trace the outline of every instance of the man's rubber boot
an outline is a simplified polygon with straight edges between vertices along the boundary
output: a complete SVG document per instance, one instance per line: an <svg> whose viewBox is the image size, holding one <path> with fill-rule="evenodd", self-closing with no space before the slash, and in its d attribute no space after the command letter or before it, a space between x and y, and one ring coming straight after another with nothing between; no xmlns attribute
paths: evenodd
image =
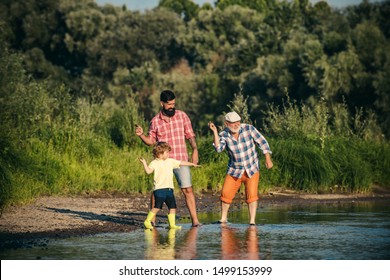
<svg viewBox="0 0 390 280"><path fill-rule="evenodd" d="M146 220L144 221L144 225L146 229L153 229L152 220L155 216L155 213L154 213L150 211L147 216Z"/></svg>
<svg viewBox="0 0 390 280"><path fill-rule="evenodd" d="M168 214L168 220L169 228L172 229L181 229L181 226L176 226L175 223L175 214Z"/></svg>

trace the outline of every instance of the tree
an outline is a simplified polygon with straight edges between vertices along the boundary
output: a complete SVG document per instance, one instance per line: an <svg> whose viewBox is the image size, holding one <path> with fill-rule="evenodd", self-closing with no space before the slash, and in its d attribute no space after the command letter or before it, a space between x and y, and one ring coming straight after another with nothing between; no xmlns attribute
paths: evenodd
<svg viewBox="0 0 390 280"><path fill-rule="evenodd" d="M230 6L237 5L242 7L246 7L255 10L260 13L267 13L269 6L273 5L276 2L272 0L217 0L216 3L216 7L217 7L222 10L226 9Z"/></svg>
<svg viewBox="0 0 390 280"><path fill-rule="evenodd" d="M356 26L356 27L353 31L352 37L352 41L360 60L367 70L367 71L372 72L381 67L381 63L383 62L384 52L384 47L386 44L386 39L378 26L374 22L368 21L364 21Z"/></svg>
<svg viewBox="0 0 390 280"><path fill-rule="evenodd" d="M189 0L160 0L158 7L165 8L166 8L176 13L187 22L196 17L198 13L199 7L197 4L193 3L193 1Z"/></svg>
<svg viewBox="0 0 390 280"><path fill-rule="evenodd" d="M323 77L321 83L320 90L325 96L328 100L340 100L342 96L350 95L354 87L354 83L357 81L358 77L362 75L363 68L358 58L357 54L350 50L348 51L342 52L332 57L328 60L322 60L318 62L317 66L323 70Z"/></svg>
<svg viewBox="0 0 390 280"><path fill-rule="evenodd" d="M378 119L388 140L390 136L390 93L389 95L390 89L390 78L389 80L390 74L390 50L388 47L386 52L387 56L384 65L382 69L378 71L374 78L373 87L374 85L376 95L377 97L374 104L375 106L375 110L377 113Z"/></svg>

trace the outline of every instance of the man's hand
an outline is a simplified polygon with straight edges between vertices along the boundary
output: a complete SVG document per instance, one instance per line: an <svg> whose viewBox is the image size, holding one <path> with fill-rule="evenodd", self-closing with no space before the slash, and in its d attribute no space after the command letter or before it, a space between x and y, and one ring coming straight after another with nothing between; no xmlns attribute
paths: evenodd
<svg viewBox="0 0 390 280"><path fill-rule="evenodd" d="M273 163L272 161L269 153L268 153L266 154L265 155L265 165L267 169L271 169L273 167Z"/></svg>
<svg viewBox="0 0 390 280"><path fill-rule="evenodd" d="M214 145L215 147L219 147L220 145L220 141L219 139L217 127L215 126L213 122L209 121L211 122L208 122L208 125L210 129L213 133L213 136L214 140L213 138Z"/></svg>
<svg viewBox="0 0 390 280"><path fill-rule="evenodd" d="M199 156L196 142L196 138L195 137L191 137L193 138L188 139L189 143L192 148L192 153L191 162L195 164L198 164L199 160Z"/></svg>
<svg viewBox="0 0 390 280"><path fill-rule="evenodd" d="M211 130L215 133L217 133L217 127L215 126L213 122L208 122L208 125Z"/></svg>
<svg viewBox="0 0 390 280"><path fill-rule="evenodd" d="M137 136L142 136L144 132L142 127L138 126L140 125L135 124L136 127L135 132Z"/></svg>

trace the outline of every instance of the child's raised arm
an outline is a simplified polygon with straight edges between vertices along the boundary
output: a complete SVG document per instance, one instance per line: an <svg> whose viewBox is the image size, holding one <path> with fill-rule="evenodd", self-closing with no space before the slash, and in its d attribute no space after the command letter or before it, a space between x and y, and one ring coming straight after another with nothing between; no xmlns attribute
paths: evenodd
<svg viewBox="0 0 390 280"><path fill-rule="evenodd" d="M149 174L153 173L154 170L148 167L147 163L145 159L141 157L138 158L139 160L143 165L144 169L147 174Z"/></svg>
<svg viewBox="0 0 390 280"><path fill-rule="evenodd" d="M180 164L182 166L188 166L197 167L201 167L201 165L195 164L191 162L183 161L181 161Z"/></svg>

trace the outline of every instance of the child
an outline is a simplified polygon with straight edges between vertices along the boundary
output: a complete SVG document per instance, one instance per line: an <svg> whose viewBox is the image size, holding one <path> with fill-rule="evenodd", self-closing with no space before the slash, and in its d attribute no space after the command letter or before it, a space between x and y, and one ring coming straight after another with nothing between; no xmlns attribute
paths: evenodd
<svg viewBox="0 0 390 280"><path fill-rule="evenodd" d="M181 227L175 225L176 207L176 202L174 194L173 169L178 168L182 165L185 166L192 166L197 167L201 166L190 162L176 160L168 157L171 148L167 142L157 142L153 149L153 155L154 159L148 166L144 158L139 158L140 162L142 163L146 173L150 174L154 172L154 188L153 195L155 199L155 203L144 222L145 229L153 229L152 220L155 216L162 208L164 203L166 204L169 210L168 219L169 227L172 229L180 229Z"/></svg>

